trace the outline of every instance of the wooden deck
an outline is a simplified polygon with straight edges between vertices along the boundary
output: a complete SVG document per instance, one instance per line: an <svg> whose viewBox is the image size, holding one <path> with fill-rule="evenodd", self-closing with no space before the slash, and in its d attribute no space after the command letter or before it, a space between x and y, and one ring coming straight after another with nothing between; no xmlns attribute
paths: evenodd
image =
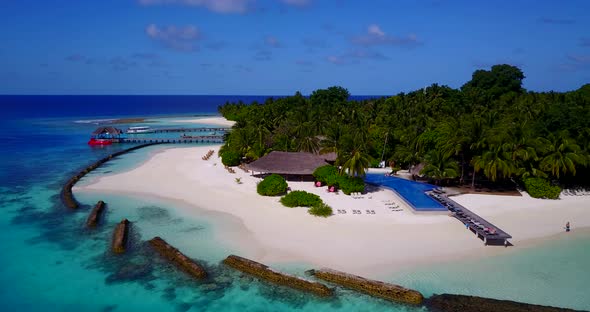
<svg viewBox="0 0 590 312"><path fill-rule="evenodd" d="M123 138L119 139L118 143L160 143L179 144L202 143L224 143L224 135L207 135L205 136L195 136L176 138Z"/></svg>
<svg viewBox="0 0 590 312"><path fill-rule="evenodd" d="M427 194L448 208L452 213L455 218L463 223L465 227L475 234L478 238L482 239L485 245L497 245L502 244L505 246L509 245L508 239L513 237L493 224L461 205L452 200L444 194L439 194L432 192L427 192Z"/></svg>
<svg viewBox="0 0 590 312"><path fill-rule="evenodd" d="M154 130L150 133L161 133L180 132L184 133L191 132L226 132L231 130L231 128L163 128L161 129L152 129Z"/></svg>

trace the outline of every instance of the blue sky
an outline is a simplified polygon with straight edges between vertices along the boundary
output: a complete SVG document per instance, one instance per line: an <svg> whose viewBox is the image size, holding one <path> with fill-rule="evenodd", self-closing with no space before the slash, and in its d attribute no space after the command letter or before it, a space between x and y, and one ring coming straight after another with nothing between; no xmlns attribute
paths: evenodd
<svg viewBox="0 0 590 312"><path fill-rule="evenodd" d="M0 94L239 94L287 95L298 91L307 94L316 89L340 84L356 95L387 95L414 90L435 83L458 87L469 80L474 70L503 62L519 66L526 75L524 87L534 91L573 90L590 81L590 0L532 1L371 0L363 1L341 0L70 0L6 0L0 3Z"/></svg>

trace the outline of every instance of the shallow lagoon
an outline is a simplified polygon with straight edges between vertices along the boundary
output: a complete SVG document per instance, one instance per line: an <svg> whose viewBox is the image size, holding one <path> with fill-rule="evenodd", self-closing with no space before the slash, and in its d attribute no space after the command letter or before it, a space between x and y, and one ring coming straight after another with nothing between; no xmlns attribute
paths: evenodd
<svg viewBox="0 0 590 312"><path fill-rule="evenodd" d="M220 243L216 237L225 229L231 229L232 217L205 212L188 216L178 206L182 203L108 194L76 193L77 199L87 206L74 212L60 205L59 194L62 184L70 175L94 160L113 152L119 148L91 149L84 144L94 125L78 124L69 119L19 120L2 126L1 183L0 237L5 251L0 256L0 300L7 310L94 311L140 310L149 311L364 311L413 311L418 309L393 304L340 289L335 300L321 300L279 287L270 287L222 268L217 264L229 253L239 253L239 247ZM584 296L590 276L585 265L590 262L590 235L575 233L570 237L525 248L516 246L510 255L413 268L387 275L383 279L422 291L426 295L443 292L469 294L581 309L590 309L590 299ZM156 235L162 236L184 252L208 265L214 273L214 283L201 284L191 281L172 267L158 260L145 248L144 241ZM108 251L112 226L125 217L134 221L130 254L118 258ZM124 156L91 174L83 183L97 176L130 169L146 160L161 147L153 147ZM83 226L88 210L99 198L109 203L104 223L96 230L88 231ZM276 268L298 274L309 268L305 263L270 264ZM39 131L30 135L31 126Z"/></svg>

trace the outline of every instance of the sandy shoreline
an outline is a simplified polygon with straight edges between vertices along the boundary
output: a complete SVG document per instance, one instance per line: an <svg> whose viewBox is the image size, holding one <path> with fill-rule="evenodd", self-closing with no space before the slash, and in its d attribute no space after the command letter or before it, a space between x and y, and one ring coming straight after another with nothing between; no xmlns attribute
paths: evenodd
<svg viewBox="0 0 590 312"><path fill-rule="evenodd" d="M222 117L203 117L199 118L183 119L169 120L169 122L176 123L187 123L202 124L215 125L220 126L229 127L233 126L236 122L228 120Z"/></svg>
<svg viewBox="0 0 590 312"><path fill-rule="evenodd" d="M278 198L260 197L255 190L258 179L237 168L235 174L227 173L216 154L207 161L200 159L210 149L218 150L219 145L187 148L173 148L157 153L139 167L123 173L100 177L88 185L77 187L73 191L110 192L140 196L144 194L166 199L178 200L203 209L230 214L242 222L225 243L236 245L231 240L243 232L245 239L240 246L243 255L265 263L282 262L305 262L316 265L374 277L415 265L446 261L466 257L484 257L509 253L522 246L538 243L546 238L557 239L564 234L562 228L566 221L571 221L574 229L590 226L590 197L567 197L558 201L538 200L525 196L460 195L454 199L511 234L514 248L487 247L455 219L445 215L416 215L390 190L377 190L360 199L353 199L343 194L326 193L324 188L315 188L311 182L288 182L292 190L305 190L319 195L335 210L346 210L347 214L337 214L327 219L314 217L308 214L305 208L286 208L279 203ZM391 201L399 203L403 210L393 212L384 204ZM363 211L361 215L353 214L352 209ZM366 209L374 210L376 214L365 214ZM237 184L235 178L241 178L242 184Z"/></svg>

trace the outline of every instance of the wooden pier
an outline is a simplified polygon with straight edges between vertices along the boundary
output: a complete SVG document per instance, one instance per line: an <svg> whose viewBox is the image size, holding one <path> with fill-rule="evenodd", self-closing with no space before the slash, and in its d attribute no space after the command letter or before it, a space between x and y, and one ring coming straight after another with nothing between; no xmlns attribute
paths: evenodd
<svg viewBox="0 0 590 312"><path fill-rule="evenodd" d="M425 193L430 196L449 209L455 218L462 222L469 230L475 234L475 236L483 240L484 245L494 245L503 244L504 246L508 246L508 239L512 238L512 236L478 215L461 205L452 200L445 195L432 192Z"/></svg>
<svg viewBox="0 0 590 312"><path fill-rule="evenodd" d="M154 129L149 133L161 133L180 132L184 133L191 132L227 132L231 130L231 128L164 128L160 129Z"/></svg>
<svg viewBox="0 0 590 312"><path fill-rule="evenodd" d="M206 135L204 136L189 136L177 138L145 138L141 137L135 138L122 138L118 139L117 143L155 143L178 144L201 143L224 143L224 135Z"/></svg>

